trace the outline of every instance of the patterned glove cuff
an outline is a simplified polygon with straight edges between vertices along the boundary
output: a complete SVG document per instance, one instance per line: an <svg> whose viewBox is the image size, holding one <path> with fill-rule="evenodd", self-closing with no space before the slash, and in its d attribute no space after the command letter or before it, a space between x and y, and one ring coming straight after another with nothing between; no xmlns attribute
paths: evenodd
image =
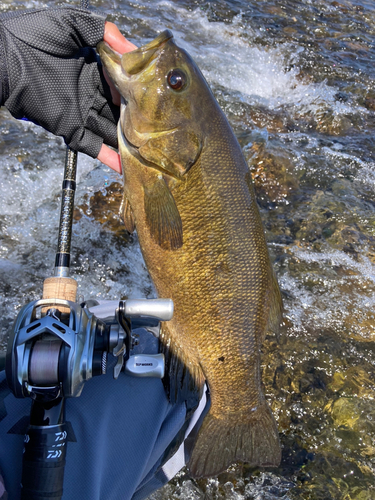
<svg viewBox="0 0 375 500"><path fill-rule="evenodd" d="M9 97L9 80L7 67L6 60L5 46L4 42L3 29L0 21L0 106L2 106Z"/></svg>

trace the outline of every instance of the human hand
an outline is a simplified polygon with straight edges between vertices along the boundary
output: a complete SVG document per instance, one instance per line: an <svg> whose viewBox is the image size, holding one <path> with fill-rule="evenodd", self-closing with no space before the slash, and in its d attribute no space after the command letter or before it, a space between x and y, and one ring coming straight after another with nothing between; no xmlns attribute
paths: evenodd
<svg viewBox="0 0 375 500"><path fill-rule="evenodd" d="M2 64L2 71L0 75L2 86L2 101L15 118L25 118L64 138L65 142L73 149L98 158L112 168L121 171L118 155L107 146L117 148L117 122L119 118L119 96L114 93L104 76L99 58L94 49L99 41L104 39L116 50L123 52L136 48L122 36L114 24L108 22L105 27L105 18L86 10L73 7L59 8L15 11L0 15L0 56Z"/></svg>

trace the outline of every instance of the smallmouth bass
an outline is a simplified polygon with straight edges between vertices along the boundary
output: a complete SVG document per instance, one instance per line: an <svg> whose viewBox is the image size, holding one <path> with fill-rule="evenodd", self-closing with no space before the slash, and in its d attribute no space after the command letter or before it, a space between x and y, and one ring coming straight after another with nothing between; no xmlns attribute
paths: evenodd
<svg viewBox="0 0 375 500"><path fill-rule="evenodd" d="M175 306L174 318L162 327L161 339L169 368L169 395L172 402L186 398L193 385L202 389L205 379L209 385L211 406L199 431L188 466L193 477L216 476L235 461L243 461L255 466L278 466L281 458L280 444L276 424L261 388L260 355L262 343L268 331L277 331L282 309L280 292L271 264L248 166L231 128L202 74L190 56L175 44L172 33L167 29L147 45L121 56L102 41L97 47L104 66L124 100L118 130L120 154L124 177L124 222L130 233L136 228L143 256L159 297L173 299Z"/></svg>

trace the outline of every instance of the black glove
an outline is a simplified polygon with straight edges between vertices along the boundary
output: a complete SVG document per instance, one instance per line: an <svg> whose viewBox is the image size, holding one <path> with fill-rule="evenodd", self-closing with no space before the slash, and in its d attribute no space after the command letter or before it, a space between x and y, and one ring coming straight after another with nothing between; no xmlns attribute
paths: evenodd
<svg viewBox="0 0 375 500"><path fill-rule="evenodd" d="M117 147L117 138L116 125L119 118L119 108L113 105L109 87L104 78L100 61L94 48L103 39L105 18L99 15L83 9L71 7L15 11L0 15L0 78L2 82L2 97L1 101L15 118L26 118L40 125L56 135L62 136L69 147L97 158L103 142L113 147Z"/></svg>

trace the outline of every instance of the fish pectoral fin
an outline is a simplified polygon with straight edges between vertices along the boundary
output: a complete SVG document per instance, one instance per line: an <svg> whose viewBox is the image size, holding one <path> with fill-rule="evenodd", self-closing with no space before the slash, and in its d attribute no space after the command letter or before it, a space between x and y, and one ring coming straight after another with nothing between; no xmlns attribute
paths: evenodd
<svg viewBox="0 0 375 500"><path fill-rule="evenodd" d="M216 476L227 469L232 464L239 461L247 463L251 466L276 467L281 463L281 450L278 432L275 420L270 409L265 402L247 414L230 413L214 416L211 409L206 416L198 433L188 465L191 476L195 478Z"/></svg>
<svg viewBox="0 0 375 500"><path fill-rule="evenodd" d="M135 228L135 223L133 214L129 201L126 196L124 193L120 208L120 215L122 218L125 225L126 230L131 234L134 232Z"/></svg>
<svg viewBox="0 0 375 500"><path fill-rule="evenodd" d="M175 250L179 248L183 245L183 231L181 218L174 199L162 176L159 177L144 186L144 203L146 222L150 230L151 236L158 245L165 250Z"/></svg>
<svg viewBox="0 0 375 500"><path fill-rule="evenodd" d="M196 134L192 131L180 130L176 129L170 133L161 135L157 137L151 138L143 145L139 149L140 155L145 159L159 166L165 171L169 173L174 177L180 178L195 164L200 154L202 147L201 142Z"/></svg>
<svg viewBox="0 0 375 500"><path fill-rule="evenodd" d="M167 331L162 326L160 337L161 352L164 354L166 367L165 373L168 374L162 379L169 399L172 404L185 402L188 413L193 411L197 408L203 393L205 378L202 369L198 363L189 362L183 351L169 335Z"/></svg>

